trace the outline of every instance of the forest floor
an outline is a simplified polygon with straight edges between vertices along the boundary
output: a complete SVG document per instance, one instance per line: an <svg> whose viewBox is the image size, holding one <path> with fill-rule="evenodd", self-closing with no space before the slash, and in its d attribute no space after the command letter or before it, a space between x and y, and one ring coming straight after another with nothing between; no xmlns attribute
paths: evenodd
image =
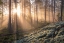
<svg viewBox="0 0 64 43"><path fill-rule="evenodd" d="M4 29L4 30L0 31L0 43L64 43L64 22L57 22L57 23L52 23L52 24L49 24L43 27L43 26L41 28L37 28L35 30L32 30L28 32L25 32L25 33L21 32L17 34L17 38L18 38L18 40L14 41L15 40L15 34L12 34L12 35L11 34L6 35L8 33L8 30L6 30L8 28ZM22 33L23 33L23 34Z"/></svg>
<svg viewBox="0 0 64 43"><path fill-rule="evenodd" d="M42 28L39 28L39 30L31 32L30 34L26 35L20 40L20 39L13 42L20 43L64 43L64 22L59 22L57 23L48 25Z"/></svg>

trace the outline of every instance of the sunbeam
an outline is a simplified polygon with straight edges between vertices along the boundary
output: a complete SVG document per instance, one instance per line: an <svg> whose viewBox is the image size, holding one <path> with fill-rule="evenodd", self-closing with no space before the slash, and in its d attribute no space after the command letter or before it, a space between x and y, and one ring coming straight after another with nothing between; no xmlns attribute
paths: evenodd
<svg viewBox="0 0 64 43"><path fill-rule="evenodd" d="M16 13L18 14L16 15L20 17L20 13L21 13L20 9L20 5L18 4L17 3L17 8L13 8L12 10L14 15Z"/></svg>

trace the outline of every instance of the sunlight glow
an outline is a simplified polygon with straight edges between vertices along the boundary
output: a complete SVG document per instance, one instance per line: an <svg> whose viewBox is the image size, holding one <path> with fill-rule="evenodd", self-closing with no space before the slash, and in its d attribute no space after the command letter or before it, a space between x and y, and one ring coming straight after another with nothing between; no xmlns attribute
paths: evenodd
<svg viewBox="0 0 64 43"><path fill-rule="evenodd" d="M18 3L17 10L17 15L20 16L20 11L21 13L20 9L20 5Z"/></svg>
<svg viewBox="0 0 64 43"><path fill-rule="evenodd" d="M17 8L14 8L13 11L14 14L17 13L17 16L20 16L21 11L20 10L20 5L18 4Z"/></svg>
<svg viewBox="0 0 64 43"><path fill-rule="evenodd" d="M13 11L14 14L18 11L14 8Z"/></svg>
<svg viewBox="0 0 64 43"><path fill-rule="evenodd" d="M4 11L5 16L6 15L10 14L9 13L9 12L6 8Z"/></svg>

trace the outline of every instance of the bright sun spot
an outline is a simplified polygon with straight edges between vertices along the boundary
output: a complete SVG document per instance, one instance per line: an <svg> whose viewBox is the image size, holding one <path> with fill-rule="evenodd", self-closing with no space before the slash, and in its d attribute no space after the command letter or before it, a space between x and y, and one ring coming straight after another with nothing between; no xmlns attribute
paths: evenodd
<svg viewBox="0 0 64 43"><path fill-rule="evenodd" d="M20 11L21 13L20 9L20 5L18 3L17 10L17 15L20 16Z"/></svg>
<svg viewBox="0 0 64 43"><path fill-rule="evenodd" d="M18 15L20 18L21 9L19 4L17 4L17 8L15 8L15 7L11 10L13 14L17 13L17 17ZM5 8L4 10L4 14L7 15L9 14L9 10Z"/></svg>
<svg viewBox="0 0 64 43"><path fill-rule="evenodd" d="M17 8L14 8L13 11L14 15L16 12L19 17L20 15L20 11L21 13L20 9L20 5L18 3Z"/></svg>

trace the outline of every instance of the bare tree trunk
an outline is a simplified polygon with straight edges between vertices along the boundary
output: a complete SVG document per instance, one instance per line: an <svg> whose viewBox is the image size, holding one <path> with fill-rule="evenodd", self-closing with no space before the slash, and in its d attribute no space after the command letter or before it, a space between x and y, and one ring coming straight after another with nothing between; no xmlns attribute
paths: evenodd
<svg viewBox="0 0 64 43"><path fill-rule="evenodd" d="M34 7L34 25L35 23L35 5Z"/></svg>
<svg viewBox="0 0 64 43"><path fill-rule="evenodd" d="M25 0L22 1L24 1L23 4L24 5L23 8L24 8L23 11L24 19L25 17Z"/></svg>
<svg viewBox="0 0 64 43"><path fill-rule="evenodd" d="M22 0L22 15L24 18L25 20L25 0Z"/></svg>
<svg viewBox="0 0 64 43"><path fill-rule="evenodd" d="M14 32L16 36L15 39L18 39L17 35L18 37L18 33L17 22L17 11L14 16L15 21L14 28L15 31ZM15 9L17 9L17 0L14 0L15 4Z"/></svg>
<svg viewBox="0 0 64 43"><path fill-rule="evenodd" d="M61 0L61 20L61 22L63 17L62 16L63 16L64 8L64 0Z"/></svg>
<svg viewBox="0 0 64 43"><path fill-rule="evenodd" d="M53 18L55 23L55 0L54 1L54 17Z"/></svg>
<svg viewBox="0 0 64 43"><path fill-rule="evenodd" d="M2 14L1 23L1 27L2 29L3 18L3 5L2 3L2 7L1 11L2 9Z"/></svg>
<svg viewBox="0 0 64 43"><path fill-rule="evenodd" d="M52 19L53 23L54 22L54 18L53 9L53 0L52 0L51 7Z"/></svg>
<svg viewBox="0 0 64 43"><path fill-rule="evenodd" d="M30 8L29 9L30 13L29 11L31 22L31 29L32 27L32 20L31 9L31 5L30 0L29 0L29 4Z"/></svg>
<svg viewBox="0 0 64 43"><path fill-rule="evenodd" d="M11 0L9 0L9 19L8 28L10 33L12 33L11 22Z"/></svg>
<svg viewBox="0 0 64 43"><path fill-rule="evenodd" d="M47 4L47 0L45 0L45 23L46 21L46 14Z"/></svg>
<svg viewBox="0 0 64 43"><path fill-rule="evenodd" d="M24 0L21 1L22 6L21 7L22 11L22 15L20 16L23 16L23 11L24 7L23 9L24 5Z"/></svg>
<svg viewBox="0 0 64 43"><path fill-rule="evenodd" d="M50 22L50 4L49 5L49 24ZM48 2L50 3L50 1Z"/></svg>
<svg viewBox="0 0 64 43"><path fill-rule="evenodd" d="M38 5L36 5L36 15L37 23L38 25L38 11L37 8L38 10Z"/></svg>

